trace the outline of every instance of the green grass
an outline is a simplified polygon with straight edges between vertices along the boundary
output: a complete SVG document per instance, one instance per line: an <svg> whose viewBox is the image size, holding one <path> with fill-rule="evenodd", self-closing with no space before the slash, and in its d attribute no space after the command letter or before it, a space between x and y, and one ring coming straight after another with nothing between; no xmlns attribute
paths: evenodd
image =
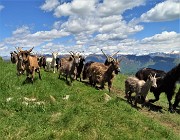
<svg viewBox="0 0 180 140"><path fill-rule="evenodd" d="M180 129L180 123L179 114L170 114L167 110L167 102L166 98L163 94L161 98L156 104L163 106L163 113L148 111L148 108L145 108L137 110L129 105L124 98L124 80L128 77L124 75L117 76L114 80L111 96L113 99L106 103L104 99L104 94L108 92L107 87L103 90L98 90L82 82L76 81L70 86L63 80L58 79L58 75L51 72L47 73L42 70L42 82L38 78L37 73L34 84L22 84L26 77L25 75L18 77L16 75L16 66L10 63L6 63L0 60L0 97L0 139L11 140L23 139L32 140L60 139L67 140L93 140L97 139L102 140L116 140L133 139L137 140L148 139L150 140L155 139L169 139L176 140L180 139L179 131ZM67 95L70 95L67 101L62 98ZM26 99L35 99L35 101L29 101ZM149 97L153 97L150 93Z"/></svg>

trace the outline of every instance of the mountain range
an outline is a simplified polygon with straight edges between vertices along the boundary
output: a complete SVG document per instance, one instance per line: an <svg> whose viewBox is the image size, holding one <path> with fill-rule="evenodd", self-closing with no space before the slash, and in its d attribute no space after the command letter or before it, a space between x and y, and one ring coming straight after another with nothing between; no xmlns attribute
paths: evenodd
<svg viewBox="0 0 180 140"><path fill-rule="evenodd" d="M151 53L146 55L142 55L128 54L127 55L123 54L118 54L118 57L116 57L120 60L121 58L122 60L120 64L121 72L125 74L134 74L140 69L146 67L152 68L160 70L163 70L167 72L180 63L180 52L174 51L170 53ZM100 62L104 63L106 58L104 55L100 54L91 54L86 56L86 62L91 61ZM3 60L9 61L10 59L10 57L9 56L5 56L4 55ZM51 56L50 54L46 54L45 56Z"/></svg>

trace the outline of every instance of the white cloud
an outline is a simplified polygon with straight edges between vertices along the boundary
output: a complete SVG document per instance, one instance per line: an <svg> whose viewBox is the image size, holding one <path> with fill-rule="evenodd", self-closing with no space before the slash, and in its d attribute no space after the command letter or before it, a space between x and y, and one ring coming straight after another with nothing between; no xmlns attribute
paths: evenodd
<svg viewBox="0 0 180 140"><path fill-rule="evenodd" d="M60 4L57 0L49 1L51 0L46 0L44 4L41 7L42 10L54 12L53 13L55 17L60 18L52 25L53 29L46 31L38 31L33 34L28 26L23 26L19 28L12 32L12 37L6 38L0 45L1 50L9 49L13 46L22 47L28 47L37 46L41 48L43 52L51 52L50 48L51 49L60 50L61 53L66 53L71 50L76 51L83 51L90 53L95 53L99 52L102 48L108 52L111 53L117 52L119 50L124 53L148 53L156 51L173 50L180 50L178 43L179 43L179 34L173 31L169 32L165 31L159 34L150 37L146 37L141 40L130 39L129 37L134 34L144 29L144 27L137 22L127 22L124 18L122 13L127 10L144 4L145 0L138 0L134 1L130 0L105 0L101 3L97 0L72 0L71 2ZM172 19L173 15L176 15L176 10L172 10L173 3L177 3L177 0L169 0L156 5L156 6L150 10L155 12L148 12L142 15L141 18L142 21L156 21L160 21L160 19ZM61 20L60 16L67 16L67 20ZM59 43L52 42L56 39L60 39ZM62 38L69 35L71 37ZM162 10L163 5L166 7ZM168 5L164 3L172 3ZM164 11L165 11L161 13L158 11Z"/></svg>
<svg viewBox="0 0 180 140"><path fill-rule="evenodd" d="M180 51L179 43L180 41L180 34L173 31L169 32L165 31L160 34L155 34L154 36L148 37L145 38L141 40L129 39L124 39L119 41L114 44L109 42L109 39L108 42L104 41L108 38L105 34L102 38L104 39L101 43L90 46L85 49L87 49L86 52L97 53L101 49L112 54L120 50L120 54L137 54L139 55L146 54L154 52L171 52L175 50L178 51Z"/></svg>
<svg viewBox="0 0 180 140"><path fill-rule="evenodd" d="M180 37L176 32L173 31L169 32L165 31L160 34L157 34L151 37L147 37L142 40L142 42L146 42L144 43L151 42L163 42L170 41L179 37Z"/></svg>
<svg viewBox="0 0 180 140"><path fill-rule="evenodd" d="M117 15L122 14L125 10L134 8L134 7L142 5L145 3L145 0L104 0L103 3L98 5L98 12L100 16L106 16Z"/></svg>
<svg viewBox="0 0 180 140"><path fill-rule="evenodd" d="M90 14L95 11L95 7L96 3L97 0L74 0L70 3L63 3L63 4L58 6L55 10L54 15L57 17L66 16L75 15L79 15L81 16L86 15L86 16Z"/></svg>
<svg viewBox="0 0 180 140"><path fill-rule="evenodd" d="M71 15L72 14L71 10L71 6L70 3L64 3L63 5L59 5L55 10L54 14L56 17L67 16Z"/></svg>
<svg viewBox="0 0 180 140"><path fill-rule="evenodd" d="M45 2L40 8L45 11L51 11L56 8L59 4L58 0L46 0Z"/></svg>
<svg viewBox="0 0 180 140"><path fill-rule="evenodd" d="M19 28L18 28L12 33L12 37L6 38L2 43L0 47L1 48L8 47L9 51L15 50L14 49L14 47L26 47L39 46L45 43L45 44L57 38L62 38L60 37L68 36L69 34L69 33L62 30L59 30L53 29L49 31L40 31L33 33L32 34L28 26L23 26ZM12 47L13 45L13 49Z"/></svg>
<svg viewBox="0 0 180 140"><path fill-rule="evenodd" d="M0 5L0 11L5 8L4 7L3 5Z"/></svg>
<svg viewBox="0 0 180 140"><path fill-rule="evenodd" d="M11 33L15 36L21 36L24 35L22 36L29 34L30 32L30 30L28 26L23 26L19 28L18 28L14 31Z"/></svg>
<svg viewBox="0 0 180 140"><path fill-rule="evenodd" d="M176 0L167 0L169 1L165 1L161 3L159 3L153 8L147 12L141 15L140 20L140 21L149 22L155 22L164 21L168 21L180 18L180 2L179 2Z"/></svg>

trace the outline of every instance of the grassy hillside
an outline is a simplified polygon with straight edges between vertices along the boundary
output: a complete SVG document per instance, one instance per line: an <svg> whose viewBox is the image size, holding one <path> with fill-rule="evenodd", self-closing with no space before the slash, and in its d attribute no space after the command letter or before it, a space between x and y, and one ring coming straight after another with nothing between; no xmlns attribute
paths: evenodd
<svg viewBox="0 0 180 140"><path fill-rule="evenodd" d="M49 73L42 71L42 82L36 76L34 84L22 84L25 79L25 76L17 77L15 65L1 61L0 62L0 97L0 139L11 140L11 139L44 140L48 139L87 140L100 139L105 140L136 139L134 140L143 139L169 139L176 140L180 139L180 117L178 113L170 114L167 110L167 101L164 95L162 93L161 100L155 104L163 107L162 112L150 111L145 107L138 110L129 105L124 98L124 81L127 76L123 75L117 76L114 80L112 91L110 95L112 98L108 103L104 99L104 94L108 92L107 88L103 90L98 90L89 86L84 82L74 81L72 85L70 86L63 80L58 79L58 74ZM69 99L65 99L66 95L69 95ZM150 93L149 96L153 97Z"/></svg>

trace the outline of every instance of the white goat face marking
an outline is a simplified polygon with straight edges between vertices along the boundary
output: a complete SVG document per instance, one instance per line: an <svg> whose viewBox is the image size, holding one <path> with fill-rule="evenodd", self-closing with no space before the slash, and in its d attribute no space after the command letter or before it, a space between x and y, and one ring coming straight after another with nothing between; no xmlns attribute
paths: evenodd
<svg viewBox="0 0 180 140"><path fill-rule="evenodd" d="M52 54L53 58L55 58L56 59L58 55L58 53L54 52Z"/></svg>
<svg viewBox="0 0 180 140"><path fill-rule="evenodd" d="M155 88L157 87L156 81L156 78L155 77L151 77L150 79L152 82L152 87L156 87Z"/></svg>

